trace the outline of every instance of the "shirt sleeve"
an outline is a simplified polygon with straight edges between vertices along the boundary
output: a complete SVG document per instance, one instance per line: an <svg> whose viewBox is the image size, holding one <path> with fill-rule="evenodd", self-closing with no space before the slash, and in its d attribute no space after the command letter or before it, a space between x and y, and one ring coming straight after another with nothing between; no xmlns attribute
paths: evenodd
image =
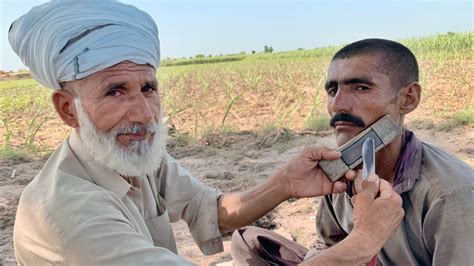
<svg viewBox="0 0 474 266"><path fill-rule="evenodd" d="M205 255L211 255L223 251L223 246L221 234L218 223L217 201L222 192L204 185L187 170L179 165L174 158L168 155L163 163L158 176L157 184L158 190L165 200L171 223L183 219L187 224L194 240Z"/></svg>
<svg viewBox="0 0 474 266"><path fill-rule="evenodd" d="M427 247L432 253L433 261L433 265L474 265L474 188L470 187L462 188L440 197L432 204L427 213L423 225L423 236Z"/></svg>
<svg viewBox="0 0 474 266"><path fill-rule="evenodd" d="M335 245L342 240L348 235L340 225L337 220L333 205L332 204L331 195L326 195L323 199L319 207L318 212L316 219L316 232L318 236L321 243L327 247L330 247Z"/></svg>

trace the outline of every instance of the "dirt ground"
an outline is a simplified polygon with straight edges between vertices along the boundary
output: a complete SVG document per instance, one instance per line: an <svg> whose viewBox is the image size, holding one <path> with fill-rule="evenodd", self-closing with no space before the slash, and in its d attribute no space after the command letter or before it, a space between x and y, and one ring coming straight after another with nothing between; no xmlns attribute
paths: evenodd
<svg viewBox="0 0 474 266"><path fill-rule="evenodd" d="M280 130L264 136L251 132L241 132L218 135L210 135L198 143L183 147L177 147L175 139L169 139L169 152L178 159L181 164L192 172L204 183L218 188L225 192L239 190L252 186L265 179L306 146L321 145L335 147L335 141L330 130L316 133L312 132L304 132L296 133L284 130ZM0 265L16 265L13 251L12 234L16 209L20 195L23 189L29 182L41 169L46 159L30 161L0 161ZM309 248L315 240L315 217L319 200L313 198L285 202L257 222L259 226L270 228L284 236ZM474 167L474 126L464 126L445 131L434 131L436 129L414 128L414 131L420 139L438 146L454 154ZM175 235L180 255L200 265L231 264L230 249L230 236L224 236L224 252L211 256L202 255L193 241L184 223L179 222L173 225Z"/></svg>

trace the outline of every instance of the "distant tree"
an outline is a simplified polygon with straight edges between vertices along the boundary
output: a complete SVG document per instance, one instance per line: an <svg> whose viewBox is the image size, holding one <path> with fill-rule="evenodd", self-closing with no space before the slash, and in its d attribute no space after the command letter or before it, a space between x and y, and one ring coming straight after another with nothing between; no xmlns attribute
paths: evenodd
<svg viewBox="0 0 474 266"><path fill-rule="evenodd" d="M197 53L196 58L203 58L206 56L203 54L198 54Z"/></svg>
<svg viewBox="0 0 474 266"><path fill-rule="evenodd" d="M209 54L209 58L212 58L212 56L213 55Z"/></svg>
<svg viewBox="0 0 474 266"><path fill-rule="evenodd" d="M255 50L251 50L253 51L250 53L255 54L256 53Z"/></svg>
<svg viewBox="0 0 474 266"><path fill-rule="evenodd" d="M242 51L241 50L240 55L245 55L247 53L244 51Z"/></svg>
<svg viewBox="0 0 474 266"><path fill-rule="evenodd" d="M270 46L265 45L264 48L264 52L267 53L272 53L273 52L273 48Z"/></svg>
<svg viewBox="0 0 474 266"><path fill-rule="evenodd" d="M298 51L305 50L302 48L297 48Z"/></svg>

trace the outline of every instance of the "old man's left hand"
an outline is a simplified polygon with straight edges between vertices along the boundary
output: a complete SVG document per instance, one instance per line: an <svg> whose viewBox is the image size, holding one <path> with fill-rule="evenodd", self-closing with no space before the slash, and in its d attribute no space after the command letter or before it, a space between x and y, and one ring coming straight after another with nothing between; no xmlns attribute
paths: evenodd
<svg viewBox="0 0 474 266"><path fill-rule="evenodd" d="M306 148L304 151L287 163L284 168L277 172L276 175L285 186L288 197L293 197L297 198L306 197L311 197L344 192L346 188L345 180L351 180L355 178L355 171L347 171L345 178L342 179L333 183L324 173L318 164L320 159L333 160L341 158L341 153L337 151L326 148Z"/></svg>

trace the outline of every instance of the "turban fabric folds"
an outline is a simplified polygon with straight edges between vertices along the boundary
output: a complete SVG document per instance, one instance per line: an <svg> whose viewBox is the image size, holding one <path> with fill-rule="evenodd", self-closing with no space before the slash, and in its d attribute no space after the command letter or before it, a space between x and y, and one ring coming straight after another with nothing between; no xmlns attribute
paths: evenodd
<svg viewBox="0 0 474 266"><path fill-rule="evenodd" d="M61 89L61 83L81 79L124 61L130 61L137 64L148 64L156 69L159 64L160 52L157 26L152 18L146 13L133 6L110 0L55 0L33 8L27 13L12 23L9 32L9 41L13 49L30 70L33 77L43 85L57 90Z"/></svg>

